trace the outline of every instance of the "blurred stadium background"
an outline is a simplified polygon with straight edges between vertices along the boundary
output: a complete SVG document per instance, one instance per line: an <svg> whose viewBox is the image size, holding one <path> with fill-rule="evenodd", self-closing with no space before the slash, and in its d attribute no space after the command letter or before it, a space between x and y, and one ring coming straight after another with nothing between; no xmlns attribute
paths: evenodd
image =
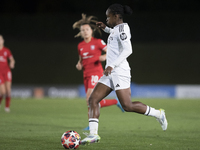
<svg viewBox="0 0 200 150"><path fill-rule="evenodd" d="M99 20L105 22L106 17L105 12L108 6L113 3L119 3L129 5L133 10L133 15L124 17L124 21L129 23L132 34L132 41L134 52L128 59L130 63L132 76L132 97L173 97L184 98L188 97L195 98L200 98L200 62L199 58L200 54L200 28L199 24L200 8L200 2L197 0L188 0L184 1L174 0L163 1L155 0L126 0L122 1L116 0L104 0L98 1L88 0L84 1L66 0L51 1L47 0L31 0L27 1L19 0L0 0L0 32L4 37L6 46L10 48L16 61L16 66L13 71L13 97L35 97L40 98L44 96L53 97L84 97L82 72L76 70L75 66L78 60L77 45L82 39L73 37L79 30L72 30L72 24L81 18L81 13L97 16ZM106 41L108 35L103 33L102 39Z"/></svg>

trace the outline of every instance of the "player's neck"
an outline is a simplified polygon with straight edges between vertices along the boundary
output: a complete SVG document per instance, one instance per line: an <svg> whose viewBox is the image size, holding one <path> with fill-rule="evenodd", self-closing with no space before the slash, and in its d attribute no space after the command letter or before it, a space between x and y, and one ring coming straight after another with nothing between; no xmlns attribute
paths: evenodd
<svg viewBox="0 0 200 150"><path fill-rule="evenodd" d="M92 37L87 37L89 38L84 38L84 40L87 44L88 43L91 41Z"/></svg>
<svg viewBox="0 0 200 150"><path fill-rule="evenodd" d="M2 45L0 45L0 50L2 50L4 46Z"/></svg>
<svg viewBox="0 0 200 150"><path fill-rule="evenodd" d="M123 21L124 20L120 19L117 21L115 26L116 26L123 23Z"/></svg>

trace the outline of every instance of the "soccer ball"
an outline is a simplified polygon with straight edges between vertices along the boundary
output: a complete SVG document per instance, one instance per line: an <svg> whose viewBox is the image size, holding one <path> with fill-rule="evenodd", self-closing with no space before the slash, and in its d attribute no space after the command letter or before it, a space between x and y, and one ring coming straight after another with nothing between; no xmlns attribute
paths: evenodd
<svg viewBox="0 0 200 150"><path fill-rule="evenodd" d="M71 130L72 131L68 131L64 133L63 134L61 137L61 142L62 146L66 149L76 149L80 146L79 145L81 138L79 134L75 131Z"/></svg>

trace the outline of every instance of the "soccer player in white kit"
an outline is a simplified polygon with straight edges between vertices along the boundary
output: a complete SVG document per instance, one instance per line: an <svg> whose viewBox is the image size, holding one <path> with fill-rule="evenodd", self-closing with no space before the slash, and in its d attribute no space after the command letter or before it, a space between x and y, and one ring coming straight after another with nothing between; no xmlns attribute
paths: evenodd
<svg viewBox="0 0 200 150"><path fill-rule="evenodd" d="M100 113L98 103L105 97L113 90L115 90L117 96L124 110L128 112L133 112L146 115L155 117L159 122L163 130L166 130L168 125L165 114L164 110L162 109L157 110L138 101L132 102L131 99L131 88L130 90L131 77L129 64L126 58L132 53L131 36L130 29L127 23L123 23L123 14L132 14L132 9L128 6L123 6L119 4L113 4L107 9L106 13L107 19L107 24L112 28L106 27L105 23L99 22L97 24L98 27L103 29L106 32L110 34L108 38L107 45L107 57L106 66L104 71L104 75L101 77L89 98L89 104L90 108L89 117L89 124L90 132L88 136L81 141L82 146L83 145L100 141L100 137L98 134L98 127L99 117Z"/></svg>

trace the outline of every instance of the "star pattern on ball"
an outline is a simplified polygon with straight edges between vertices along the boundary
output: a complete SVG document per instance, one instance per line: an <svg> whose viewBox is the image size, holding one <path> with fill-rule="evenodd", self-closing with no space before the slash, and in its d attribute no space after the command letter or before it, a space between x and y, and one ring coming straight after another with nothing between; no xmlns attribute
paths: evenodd
<svg viewBox="0 0 200 150"><path fill-rule="evenodd" d="M70 143L69 138L63 140L65 140L65 143L64 144L68 145Z"/></svg>
<svg viewBox="0 0 200 150"><path fill-rule="evenodd" d="M73 131L69 134L71 134L71 136L77 137L75 135L77 134Z"/></svg>

